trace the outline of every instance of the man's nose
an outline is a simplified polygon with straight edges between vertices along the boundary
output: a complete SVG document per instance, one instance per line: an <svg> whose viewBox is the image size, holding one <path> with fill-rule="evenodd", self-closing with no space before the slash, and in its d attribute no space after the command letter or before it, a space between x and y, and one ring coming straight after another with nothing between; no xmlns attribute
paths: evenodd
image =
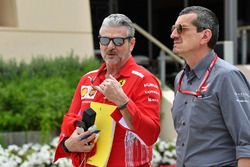
<svg viewBox="0 0 250 167"><path fill-rule="evenodd" d="M115 48L115 45L111 39L108 45L108 48Z"/></svg>
<svg viewBox="0 0 250 167"><path fill-rule="evenodd" d="M178 37L178 34L176 28L171 32L170 37L172 39L174 39L177 35Z"/></svg>

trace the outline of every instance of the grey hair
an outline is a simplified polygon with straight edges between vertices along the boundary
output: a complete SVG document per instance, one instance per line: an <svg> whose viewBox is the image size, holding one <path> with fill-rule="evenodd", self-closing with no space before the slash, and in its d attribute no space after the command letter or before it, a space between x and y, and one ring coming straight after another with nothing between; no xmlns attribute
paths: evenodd
<svg viewBox="0 0 250 167"><path fill-rule="evenodd" d="M135 33L135 29L132 22L128 17L123 14L112 14L108 16L103 20L102 25L101 27L108 26L115 27L124 26L128 28L128 34L126 34L130 37L134 37Z"/></svg>
<svg viewBox="0 0 250 167"><path fill-rule="evenodd" d="M212 36L209 42L208 43L208 47L212 49L215 47L217 40L218 42L219 30L219 22L215 14L210 10L204 7L200 6L191 6L183 9L179 14L179 16L187 14L193 13L197 14L197 19L192 22L193 25L197 27L197 32L200 32L205 29L210 29L212 32Z"/></svg>

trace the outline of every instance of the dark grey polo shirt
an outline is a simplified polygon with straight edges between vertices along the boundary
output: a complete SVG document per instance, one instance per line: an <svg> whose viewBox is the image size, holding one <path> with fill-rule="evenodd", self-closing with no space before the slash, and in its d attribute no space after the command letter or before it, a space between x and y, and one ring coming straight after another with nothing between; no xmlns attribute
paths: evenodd
<svg viewBox="0 0 250 167"><path fill-rule="evenodd" d="M177 158L177 167L214 167L230 165L237 165L237 160L241 157L250 157L250 86L248 82L241 72L235 67L223 60L219 57L206 83L208 88L202 93L202 97L197 97L180 93L176 90L175 98L172 109L172 114L175 128L178 134L176 146ZM196 91L204 77L204 75L216 53L212 52L203 59L191 72L187 66L184 70L185 74L181 86L182 89L187 90ZM176 89L179 79L180 73L176 77L175 85Z"/></svg>

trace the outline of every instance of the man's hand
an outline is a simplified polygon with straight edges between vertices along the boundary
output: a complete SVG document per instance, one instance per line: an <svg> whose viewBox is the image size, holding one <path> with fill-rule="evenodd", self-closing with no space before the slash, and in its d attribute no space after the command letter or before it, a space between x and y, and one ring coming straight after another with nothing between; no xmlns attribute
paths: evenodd
<svg viewBox="0 0 250 167"><path fill-rule="evenodd" d="M80 133L77 132L77 129L75 129L71 136L65 141L65 145L70 152L90 152L93 148L95 145L97 141L97 135L95 134L93 134L89 137L83 140L81 140L82 137L91 133L91 131L88 131Z"/></svg>
<svg viewBox="0 0 250 167"><path fill-rule="evenodd" d="M100 92L110 101L111 101L118 106L119 106L127 102L128 101L128 97L127 96L124 92L119 82L111 75L109 75L109 77L104 80L99 86L94 86L94 88Z"/></svg>
<svg viewBox="0 0 250 167"><path fill-rule="evenodd" d="M249 167L250 165L250 158L246 157L248 158L240 158L238 161L238 167Z"/></svg>
<svg viewBox="0 0 250 167"><path fill-rule="evenodd" d="M129 100L129 99L123 90L122 87L118 81L111 75L109 75L109 77L104 80L99 86L94 86L94 90L95 89L102 93L109 101L113 102L116 106L120 106L128 102ZM132 124L131 117L130 113L128 112L126 108L122 110L121 109L121 113L126 122L129 129L133 130L134 128Z"/></svg>

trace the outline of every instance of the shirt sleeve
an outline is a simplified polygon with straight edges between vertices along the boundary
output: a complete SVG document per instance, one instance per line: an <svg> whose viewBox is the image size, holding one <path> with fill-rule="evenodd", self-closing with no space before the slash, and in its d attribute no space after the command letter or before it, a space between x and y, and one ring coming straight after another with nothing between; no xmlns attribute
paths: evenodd
<svg viewBox="0 0 250 167"><path fill-rule="evenodd" d="M219 96L220 105L223 117L228 130L232 137L235 143L236 147L236 155L237 159L244 157L250 157L250 87L249 83L245 77L241 72L235 70L227 73L223 76L222 84L221 89Z"/></svg>
<svg viewBox="0 0 250 167"><path fill-rule="evenodd" d="M70 107L68 111L64 116L63 122L62 122L60 135L58 144L56 150L54 158L54 162L58 161L57 160L57 159L65 157L71 157L73 165L74 164L79 164L81 161L82 153L67 153L63 150L62 146L62 142L65 137L70 137L76 127L76 122L81 119L82 116L78 114L81 108L81 86L84 81L83 82L83 77L78 84L78 85L75 91ZM95 149L91 151L87 156L89 156L93 155L94 152L95 154Z"/></svg>
<svg viewBox="0 0 250 167"><path fill-rule="evenodd" d="M134 93L129 102L127 105L127 108L131 115L132 121L132 123L134 127L134 132L144 141L146 145L152 145L157 140L160 130L160 109L161 95L161 91L160 86L157 80L152 76L145 76L142 80L138 85L135 85Z"/></svg>

